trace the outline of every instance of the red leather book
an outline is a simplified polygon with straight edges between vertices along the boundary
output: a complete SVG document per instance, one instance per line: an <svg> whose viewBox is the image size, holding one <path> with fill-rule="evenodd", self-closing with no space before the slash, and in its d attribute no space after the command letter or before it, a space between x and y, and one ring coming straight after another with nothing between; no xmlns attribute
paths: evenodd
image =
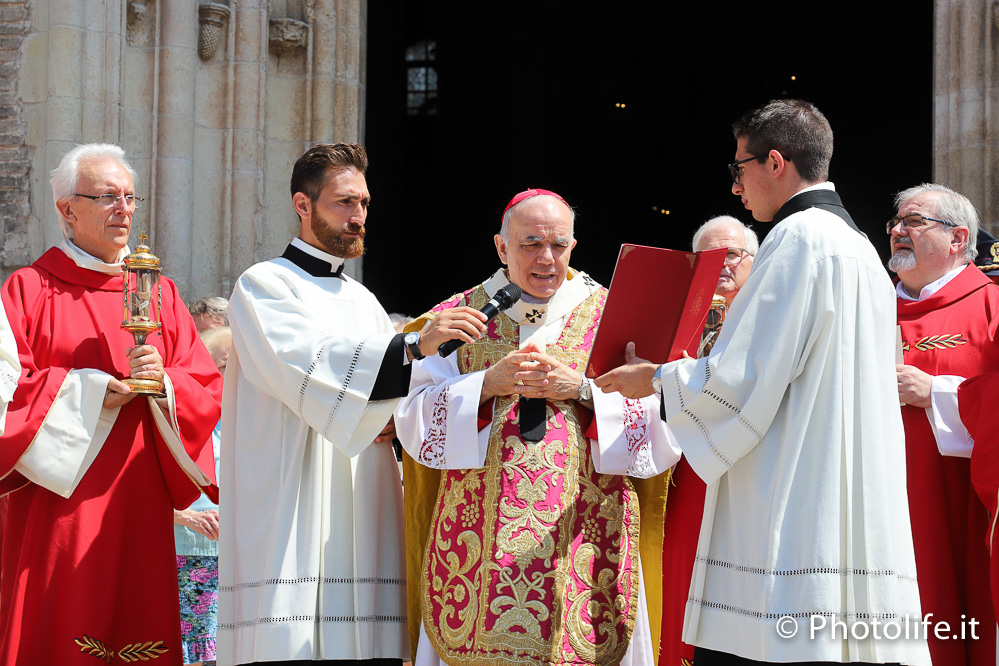
<svg viewBox="0 0 999 666"><path fill-rule="evenodd" d="M681 358L684 350L694 357L727 252L724 248L695 253L626 244L621 248L585 376L595 378L625 363L624 348L629 341L636 342L636 355L658 364Z"/></svg>

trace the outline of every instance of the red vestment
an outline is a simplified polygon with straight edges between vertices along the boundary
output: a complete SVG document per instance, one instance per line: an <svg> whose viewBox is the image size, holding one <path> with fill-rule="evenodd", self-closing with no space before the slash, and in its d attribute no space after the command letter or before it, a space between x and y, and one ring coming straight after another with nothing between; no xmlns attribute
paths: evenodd
<svg viewBox="0 0 999 666"><path fill-rule="evenodd" d="M659 666L677 666L693 662L694 647L681 641L685 608L687 602L703 514L706 486L690 466L685 457L681 457L672 474L665 519L663 551L663 604L661 638L661 645L658 662Z"/></svg>
<svg viewBox="0 0 999 666"><path fill-rule="evenodd" d="M186 507L202 492L177 462L154 423L147 397L138 396L122 407L102 448L68 499L29 481L13 468L35 438L71 369L93 368L121 379L127 370L126 349L135 346L131 335L122 330L122 278L80 268L58 248L52 248L30 267L16 271L3 286L2 297L18 345L22 374L7 416L7 429L0 442L0 492L11 492L0 565L0 665L25 664L91 665L151 660L154 664L182 664L179 606L172 509ZM215 478L210 434L220 415L221 379L172 281L162 278L162 331L146 339L159 350L176 395L176 416L184 449L211 480Z"/></svg>
<svg viewBox="0 0 999 666"><path fill-rule="evenodd" d="M989 555L984 538L988 524L985 508L972 491L969 459L941 455L925 409L907 405L901 408L905 430L908 497L922 613L934 623L948 622L947 640L938 639L931 628L928 639L933 664L950 666L995 664L995 618L988 587ZM995 324L999 322L999 289L972 264L930 297L921 301L897 300L905 363L933 375L973 376L982 372L983 353L994 343ZM979 640L971 640L971 629L966 622L973 617L978 623L974 630ZM964 621L967 640L960 639Z"/></svg>

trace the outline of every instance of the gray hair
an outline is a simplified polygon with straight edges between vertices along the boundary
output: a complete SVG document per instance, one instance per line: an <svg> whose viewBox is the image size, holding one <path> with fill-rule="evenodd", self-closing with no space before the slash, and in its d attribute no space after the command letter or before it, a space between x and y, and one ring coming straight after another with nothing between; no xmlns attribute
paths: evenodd
<svg viewBox="0 0 999 666"><path fill-rule="evenodd" d="M219 360L218 356L220 349L227 345L232 345L232 335L230 327L226 326L218 326L200 332L199 337L217 365Z"/></svg>
<svg viewBox="0 0 999 666"><path fill-rule="evenodd" d="M500 235L506 243L509 243L509 227L511 218L514 210L526 201L536 200L541 198L550 199L561 204L564 203L556 197L549 195L539 195L524 200L507 210L503 216L500 231ZM574 224L576 216L575 210L569 205L571 215L570 230L570 240L574 239Z"/></svg>
<svg viewBox="0 0 999 666"><path fill-rule="evenodd" d="M202 314L211 317L215 317L219 318L224 326L229 326L227 314L228 302L226 298L218 296L197 299L190 304L188 309L191 315Z"/></svg>
<svg viewBox="0 0 999 666"><path fill-rule="evenodd" d="M104 143L78 144L62 158L59 164L50 174L50 183L52 188L53 198L62 233L65 238L69 239L73 238L72 228L64 218L58 207L58 202L71 198L75 195L78 183L80 164L87 161L102 159L113 159L130 174L134 184L136 172L126 159L124 150L117 145Z"/></svg>
<svg viewBox="0 0 999 666"><path fill-rule="evenodd" d="M979 217L976 208L968 198L945 185L934 183L923 183L898 193L895 198L896 211L906 202L918 196L929 193L935 193L939 194L932 203L934 216L965 228L969 229L969 237L964 248L964 258L971 262L977 257L977 241L979 226Z"/></svg>
<svg viewBox="0 0 999 666"><path fill-rule="evenodd" d="M711 230L724 226L732 226L742 229L745 240L745 248L749 253L755 257L759 249L759 242L756 233L749 227L736 218L728 215L723 215L709 219L698 228L693 237L692 243L692 247L695 251L704 235Z"/></svg>

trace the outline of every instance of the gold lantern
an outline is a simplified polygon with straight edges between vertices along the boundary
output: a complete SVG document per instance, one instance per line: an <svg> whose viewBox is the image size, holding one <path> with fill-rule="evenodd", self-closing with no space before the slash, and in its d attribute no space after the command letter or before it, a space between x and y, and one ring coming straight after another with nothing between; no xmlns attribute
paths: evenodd
<svg viewBox="0 0 999 666"><path fill-rule="evenodd" d="M716 294L713 298L708 314L700 345L698 351L698 358L708 355L713 347L717 339L724 321L727 307L725 297Z"/></svg>
<svg viewBox="0 0 999 666"><path fill-rule="evenodd" d="M150 252L150 247L146 245L147 235L143 231L139 237L139 244L135 251L124 258L125 271L123 284L124 316L121 327L133 336L136 346L144 345L148 334L159 331L162 325L159 319L162 306L162 294L160 282L160 259ZM134 393L165 397L163 382L153 379L129 378L123 380ZM156 292L156 301L152 300L154 288Z"/></svg>

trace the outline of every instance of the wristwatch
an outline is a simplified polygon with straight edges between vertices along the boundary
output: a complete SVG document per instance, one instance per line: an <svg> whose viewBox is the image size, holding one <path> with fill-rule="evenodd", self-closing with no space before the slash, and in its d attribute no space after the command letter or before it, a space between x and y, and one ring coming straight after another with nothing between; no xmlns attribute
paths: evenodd
<svg viewBox="0 0 999 666"><path fill-rule="evenodd" d="M420 351L419 344L421 337L419 332L414 331L408 333L404 336L403 340L412 355L414 360L421 360L425 358L425 355Z"/></svg>
<svg viewBox="0 0 999 666"><path fill-rule="evenodd" d="M654 390L656 394L662 394L662 382L661 375L663 367L662 365L659 365L656 370L652 379L651 383Z"/></svg>
<svg viewBox="0 0 999 666"><path fill-rule="evenodd" d="M592 386L590 381L584 374L579 389L579 401L584 402L590 401L592 398Z"/></svg>

